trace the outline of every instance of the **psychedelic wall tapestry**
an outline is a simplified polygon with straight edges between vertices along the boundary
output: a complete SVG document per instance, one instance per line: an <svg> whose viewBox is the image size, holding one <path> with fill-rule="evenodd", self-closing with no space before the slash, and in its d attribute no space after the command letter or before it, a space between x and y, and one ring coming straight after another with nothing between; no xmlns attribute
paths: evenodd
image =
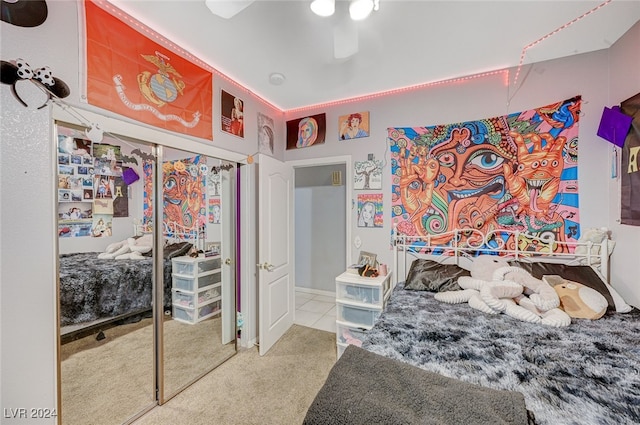
<svg viewBox="0 0 640 425"><path fill-rule="evenodd" d="M621 107L622 112L629 116L633 117L630 129L625 140L622 150L622 161L620 169L621 181L621 224L640 226L640 119L640 92L634 96L622 102Z"/></svg>
<svg viewBox="0 0 640 425"><path fill-rule="evenodd" d="M200 165L207 160L198 155L192 158L164 162L162 166L163 170L163 234L169 237L173 236L190 239L198 236L207 220L207 210L205 201L206 189L206 175L202 173ZM145 162L144 169L145 191L144 196L145 214L143 224L148 225L152 217L152 197L153 166L151 162Z"/></svg>
<svg viewBox="0 0 640 425"><path fill-rule="evenodd" d="M513 249L517 243L521 250L537 251L548 247L538 247L535 242L522 237L517 241L501 230L519 231L550 241L578 240L580 233L578 199L578 123L582 98L576 97L531 110L491 118L453 124L406 128L388 128L391 157L392 187L392 223L398 233L413 236L431 236L431 243L446 246L453 244L451 231L457 229L470 230L474 229L503 240L487 241ZM553 250L567 250L567 246L551 244ZM458 245L464 243L465 233L458 236Z"/></svg>

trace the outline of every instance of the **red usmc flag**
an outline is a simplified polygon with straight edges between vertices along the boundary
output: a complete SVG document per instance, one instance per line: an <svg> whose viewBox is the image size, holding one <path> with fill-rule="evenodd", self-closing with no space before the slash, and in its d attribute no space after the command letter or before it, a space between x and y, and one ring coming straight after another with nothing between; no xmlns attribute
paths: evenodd
<svg viewBox="0 0 640 425"><path fill-rule="evenodd" d="M87 91L88 103L151 125L173 131L212 140L212 74L148 38L91 1L85 1L86 23Z"/></svg>

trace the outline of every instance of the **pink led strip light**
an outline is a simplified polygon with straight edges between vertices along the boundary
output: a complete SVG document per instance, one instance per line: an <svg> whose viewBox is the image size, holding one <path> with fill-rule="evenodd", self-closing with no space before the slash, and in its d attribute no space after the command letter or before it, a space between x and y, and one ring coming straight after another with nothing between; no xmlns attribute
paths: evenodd
<svg viewBox="0 0 640 425"><path fill-rule="evenodd" d="M515 76L513 85L517 83L520 72L523 65L525 55L527 50L533 47L539 43L547 39L577 22L594 12L600 9L613 1L614 0L606 0L606 1L595 7L587 12L549 33L537 40L524 47L521 53L519 64Z"/></svg>

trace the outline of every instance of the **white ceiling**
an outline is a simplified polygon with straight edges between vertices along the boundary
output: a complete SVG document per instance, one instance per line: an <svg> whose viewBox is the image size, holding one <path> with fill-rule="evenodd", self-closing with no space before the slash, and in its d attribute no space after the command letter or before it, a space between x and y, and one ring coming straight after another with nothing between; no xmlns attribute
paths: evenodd
<svg viewBox="0 0 640 425"><path fill-rule="evenodd" d="M524 64L608 48L640 19L640 0L556 1L541 0L529 1L426 1L380 0L380 8L364 21L354 22L348 18L348 1L336 0L336 12L332 17L324 18L314 15L309 8L310 0L257 0L229 20L211 13L203 0L109 0L115 5L257 95L284 111L400 88L518 66L525 47L550 34L538 44L526 50ZM334 59L334 29L347 33L357 31L358 52L347 59ZM269 75L276 71L287 78L280 86L269 84ZM600 4L604 6L582 17ZM573 21L567 28L555 31Z"/></svg>

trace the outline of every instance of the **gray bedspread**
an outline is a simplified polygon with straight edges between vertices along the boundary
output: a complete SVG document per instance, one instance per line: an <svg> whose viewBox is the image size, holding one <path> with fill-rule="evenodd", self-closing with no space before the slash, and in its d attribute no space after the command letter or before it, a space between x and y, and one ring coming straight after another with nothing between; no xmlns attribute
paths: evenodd
<svg viewBox="0 0 640 425"><path fill-rule="evenodd" d="M98 252L60 254L60 326L81 324L100 319L114 318L127 314L140 312L152 309L152 288L153 262L152 258L128 260L98 259ZM164 294L165 308L171 305L171 260L167 258L164 262Z"/></svg>
<svg viewBox="0 0 640 425"><path fill-rule="evenodd" d="M516 392L494 390L429 372L399 361L390 359L350 345L332 369L326 381L308 410L304 421L304 425L377 424L390 424L487 425L514 424L525 425L529 422L523 396Z"/></svg>
<svg viewBox="0 0 640 425"><path fill-rule="evenodd" d="M537 423L543 425L623 425L640 424L640 312L636 309L628 314L608 313L599 320L575 319L567 328L556 328L519 321L504 315L487 315L471 308L466 304L449 305L435 300L432 292L404 290L401 282L394 290L387 306L372 329L365 334L362 348L386 357L399 360L442 375L491 388L523 393L527 409L533 411ZM458 400L474 396L460 392Z"/></svg>

